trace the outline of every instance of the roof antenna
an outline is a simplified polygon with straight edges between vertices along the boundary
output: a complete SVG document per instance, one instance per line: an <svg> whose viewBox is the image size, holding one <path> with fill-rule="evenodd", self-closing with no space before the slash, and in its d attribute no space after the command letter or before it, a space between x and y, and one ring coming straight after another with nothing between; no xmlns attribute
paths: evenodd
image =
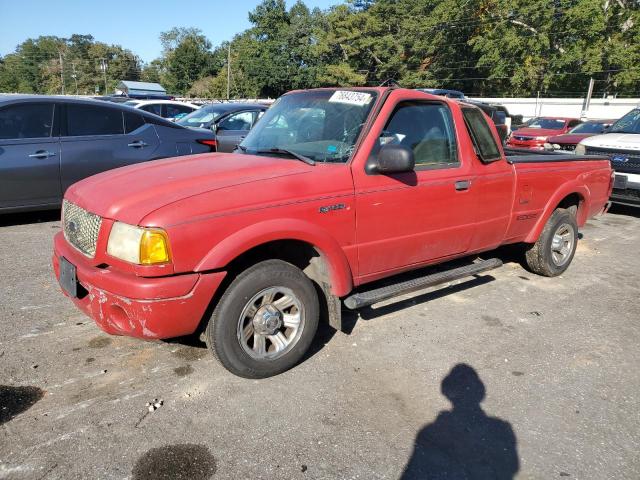
<svg viewBox="0 0 640 480"><path fill-rule="evenodd" d="M399 88L401 87L399 83L394 79L393 78L389 78L385 80L378 86L382 87L386 87Z"/></svg>

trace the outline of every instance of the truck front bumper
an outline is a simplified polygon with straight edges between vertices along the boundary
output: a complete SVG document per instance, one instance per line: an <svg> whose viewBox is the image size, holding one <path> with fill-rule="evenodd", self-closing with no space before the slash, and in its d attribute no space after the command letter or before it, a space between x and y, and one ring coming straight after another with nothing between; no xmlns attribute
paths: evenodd
<svg viewBox="0 0 640 480"><path fill-rule="evenodd" d="M634 206L640 206L640 174L620 173L616 172L615 177L611 200L616 203Z"/></svg>
<svg viewBox="0 0 640 480"><path fill-rule="evenodd" d="M72 298L63 288L63 293L73 301L77 307L94 320L101 329L110 334L150 339L169 338L192 334L196 331L215 292L225 277L226 272L196 273L149 278L136 276L105 267L91 265L89 260L67 243L62 234L58 232L54 241L53 267L56 277L60 282L60 258L63 257L75 266L78 285L78 295Z"/></svg>

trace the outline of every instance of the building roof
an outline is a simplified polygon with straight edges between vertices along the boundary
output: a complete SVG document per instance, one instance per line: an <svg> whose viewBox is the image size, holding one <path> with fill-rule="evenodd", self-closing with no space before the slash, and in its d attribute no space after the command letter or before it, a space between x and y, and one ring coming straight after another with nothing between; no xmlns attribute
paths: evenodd
<svg viewBox="0 0 640 480"><path fill-rule="evenodd" d="M131 91L131 90L140 91L155 92L159 94L166 94L166 90L158 83L145 82L131 81L124 80L119 82L118 87L120 89Z"/></svg>

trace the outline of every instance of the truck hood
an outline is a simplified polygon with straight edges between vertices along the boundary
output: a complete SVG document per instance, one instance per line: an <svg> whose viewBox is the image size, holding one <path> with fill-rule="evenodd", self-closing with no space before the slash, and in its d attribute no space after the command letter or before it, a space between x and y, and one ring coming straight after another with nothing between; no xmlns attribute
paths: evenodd
<svg viewBox="0 0 640 480"><path fill-rule="evenodd" d="M640 150L640 134L608 133L609 134L596 135L583 140L580 142L582 145L599 148L606 148L622 150Z"/></svg>
<svg viewBox="0 0 640 480"><path fill-rule="evenodd" d="M547 141L552 144L556 143L559 144L571 144L576 145L582 140L596 134L591 134L585 133L587 134L569 134L557 135L549 137Z"/></svg>
<svg viewBox="0 0 640 480"><path fill-rule="evenodd" d="M65 194L65 198L87 210L103 217L114 219L131 224L137 224L148 214L160 208L189 197L242 184L253 183L275 178L308 173L314 167L295 160L271 157L224 153L209 153L197 155L165 159L128 166L104 172L85 179L71 186Z"/></svg>
<svg viewBox="0 0 640 480"><path fill-rule="evenodd" d="M512 135L518 135L535 137L540 136L547 136L558 135L565 132L563 132L560 130L545 129L539 128L531 128L525 127L514 131Z"/></svg>

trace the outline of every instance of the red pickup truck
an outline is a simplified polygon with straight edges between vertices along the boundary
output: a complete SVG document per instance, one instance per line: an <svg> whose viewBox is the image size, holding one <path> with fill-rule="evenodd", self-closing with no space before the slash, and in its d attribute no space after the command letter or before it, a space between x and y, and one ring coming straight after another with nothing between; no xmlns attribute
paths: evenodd
<svg viewBox="0 0 640 480"><path fill-rule="evenodd" d="M66 191L62 215L63 230L55 238L53 265L63 291L107 333L154 339L202 333L213 354L231 373L255 379L279 374L297 363L311 344L320 320L326 318L333 327L341 328L341 307L358 308L407 292L496 268L502 262L491 258L400 281L395 274L492 250L503 244L523 243L529 269L544 276L557 276L569 266L575 252L579 226L604 209L612 189L612 172L608 158L572 155L505 155L494 127L477 106L401 88L335 88L291 92L278 99L233 153L213 153L151 162L105 172L76 183Z"/></svg>

